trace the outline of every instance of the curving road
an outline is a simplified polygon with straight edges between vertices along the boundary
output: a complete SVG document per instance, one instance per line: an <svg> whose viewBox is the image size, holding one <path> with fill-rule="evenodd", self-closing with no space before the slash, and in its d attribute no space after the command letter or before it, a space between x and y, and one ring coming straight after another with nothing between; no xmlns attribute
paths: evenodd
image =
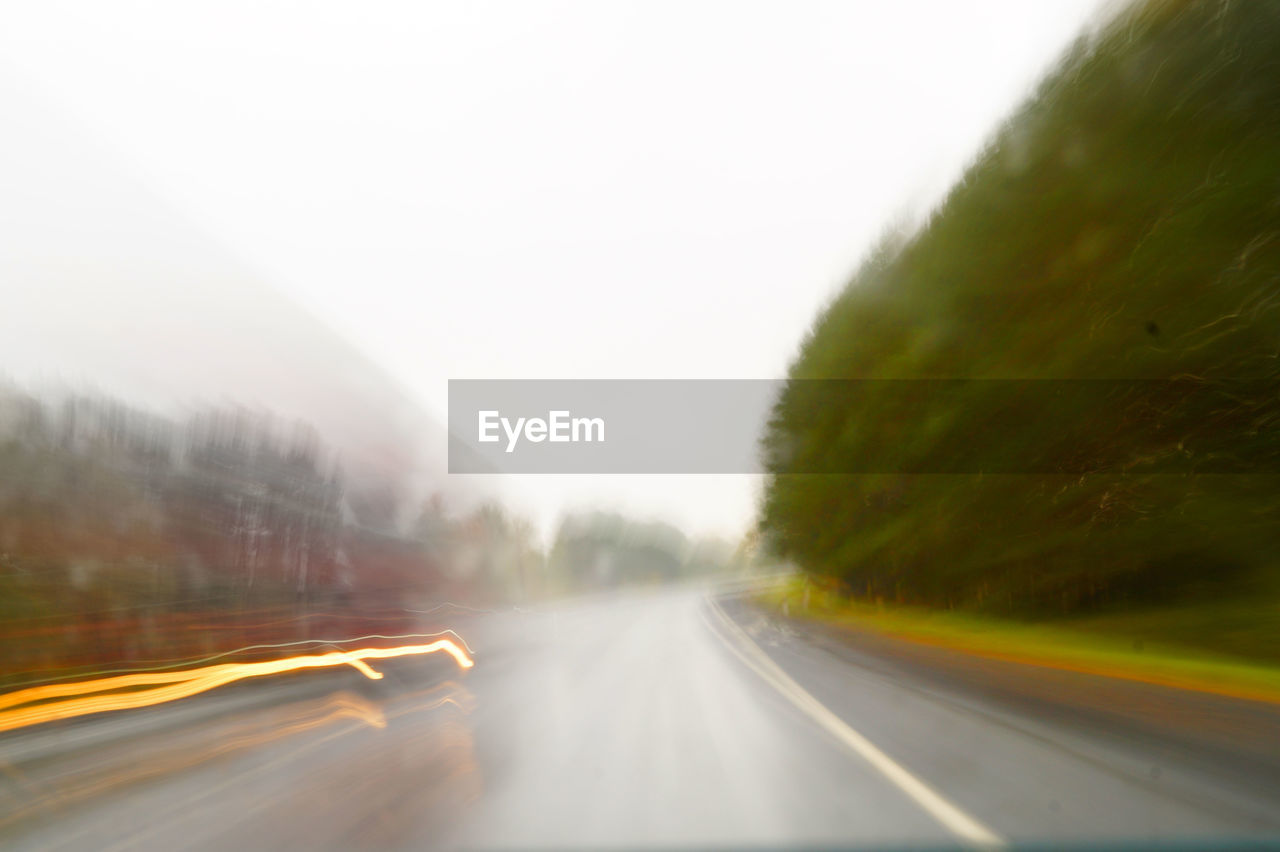
<svg viewBox="0 0 1280 852"><path fill-rule="evenodd" d="M1270 837L1280 830L1280 713L1274 707L969 658L775 620L733 599L717 605L704 588L584 599L537 611L490 614L459 625L475 651L477 666L463 675L441 662L398 661L378 683L349 672L314 674L200 697L176 705L80 721L0 738L0 839L6 847L64 849L537 847L942 846L1111 839Z"/></svg>

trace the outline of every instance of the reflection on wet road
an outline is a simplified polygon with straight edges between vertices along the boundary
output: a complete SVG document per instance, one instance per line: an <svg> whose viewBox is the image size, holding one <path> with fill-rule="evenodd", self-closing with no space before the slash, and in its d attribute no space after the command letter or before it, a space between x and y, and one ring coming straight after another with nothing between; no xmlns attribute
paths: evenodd
<svg viewBox="0 0 1280 852"><path fill-rule="evenodd" d="M84 849L123 848L338 848L395 846L426 833L476 797L481 787L467 715L474 709L474 696L455 679L407 690L400 684L389 697L378 697L356 682L314 697L261 707L257 696L234 696L209 708L181 707L196 718L153 733L126 729L116 738L84 747L7 761L4 816L0 817L0 837L7 833L22 847ZM294 684L265 686L286 696ZM166 707L149 713L179 713L179 707ZM248 707L237 707L237 699L254 698Z"/></svg>

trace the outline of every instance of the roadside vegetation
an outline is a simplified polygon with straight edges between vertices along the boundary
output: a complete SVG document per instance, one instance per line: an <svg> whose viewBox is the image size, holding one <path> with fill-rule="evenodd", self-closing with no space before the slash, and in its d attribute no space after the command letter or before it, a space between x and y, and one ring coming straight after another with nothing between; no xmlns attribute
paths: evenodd
<svg viewBox="0 0 1280 852"><path fill-rule="evenodd" d="M1280 267L1280 9L1265 3L1154 0L1135 4L1075 43L1022 107L1008 119L928 221L913 233L889 233L818 319L801 346L763 442L769 476L760 516L763 540L843 599L841 615L924 612L952 640L986 631L1006 642L1051 628L1037 653L1068 644L1087 649L1098 635L1152 663L1157 648L1198 649L1213 658L1280 664ZM869 396L814 391L814 380L927 379L1033 380L1019 406L994 400L981 383L938 392L924 381L908 415ZM1121 391L1082 396L1075 424L1104 423L1095 434L1065 440L1047 389L1058 380L1109 380ZM797 458L825 473L795 473Z"/></svg>
<svg viewBox="0 0 1280 852"><path fill-rule="evenodd" d="M1142 613L1052 620L1016 620L967 611L868 602L825 588L806 575L798 575L785 582L773 584L759 594L758 602L781 615L815 620L844 629L864 631L996 659L1133 680L1262 701L1280 702L1280 665L1270 662L1186 642L1198 624L1233 617L1233 606L1146 611ZM1250 652L1269 646L1255 638L1246 645ZM1256 619L1256 607L1247 620Z"/></svg>

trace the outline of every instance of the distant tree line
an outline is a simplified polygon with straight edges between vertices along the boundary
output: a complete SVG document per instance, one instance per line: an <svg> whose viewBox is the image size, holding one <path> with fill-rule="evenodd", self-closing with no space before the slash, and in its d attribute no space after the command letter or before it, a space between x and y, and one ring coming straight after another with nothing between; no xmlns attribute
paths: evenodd
<svg viewBox="0 0 1280 852"><path fill-rule="evenodd" d="M422 627L416 613L444 600L480 603L510 599L520 592L510 577L530 573L540 557L521 524L490 505L455 519L437 495L415 515L398 483L345 476L338 457L307 424L282 422L267 413L234 406L207 408L184 417L164 417L100 394L30 393L13 386L0 386L0 658L5 678L28 672L133 660L183 658L259 643L321 636L403 632Z"/></svg>
<svg viewBox="0 0 1280 852"><path fill-rule="evenodd" d="M594 512L568 515L562 520L548 555L548 580L566 590L585 591L625 586L654 585L744 569L749 561L742 551L726 541L710 537L691 540L677 527L661 521L639 521L616 513Z"/></svg>

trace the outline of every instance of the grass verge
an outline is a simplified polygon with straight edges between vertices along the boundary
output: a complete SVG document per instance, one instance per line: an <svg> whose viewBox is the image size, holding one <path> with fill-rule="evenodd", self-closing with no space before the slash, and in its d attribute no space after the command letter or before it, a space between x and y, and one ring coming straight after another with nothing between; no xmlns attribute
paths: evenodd
<svg viewBox="0 0 1280 852"><path fill-rule="evenodd" d="M1163 623L1152 613L1136 614L1130 622L1117 615L1092 621L1104 630L1096 633L1088 619L1062 625L1020 622L967 613L871 603L848 598L824 589L801 574L756 593L758 604L793 617L807 618L847 629L867 630L900 639L960 651L989 658L1143 682L1251 700L1280 703L1280 664L1255 661L1158 639L1150 642L1134 635L1157 635L1184 622L1185 615L1174 610Z"/></svg>

